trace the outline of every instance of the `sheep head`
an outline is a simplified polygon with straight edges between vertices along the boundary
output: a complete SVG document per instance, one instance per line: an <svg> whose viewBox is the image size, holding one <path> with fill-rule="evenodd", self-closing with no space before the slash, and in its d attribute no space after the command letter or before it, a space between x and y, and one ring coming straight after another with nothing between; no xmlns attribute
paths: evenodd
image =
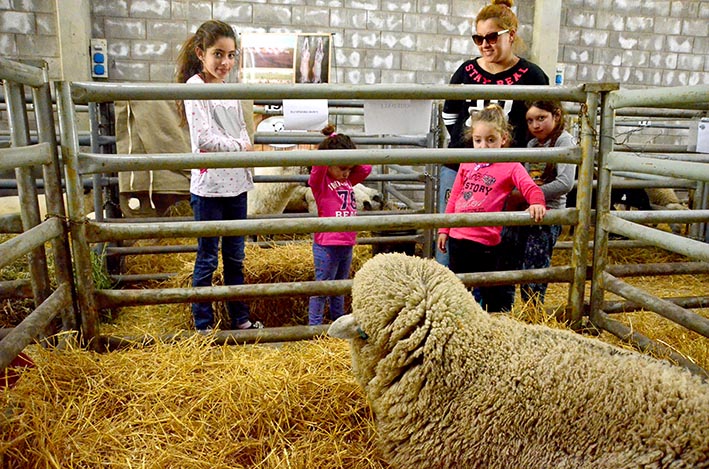
<svg viewBox="0 0 709 469"><path fill-rule="evenodd" d="M328 333L332 336L351 340L354 376L367 392L376 394L409 370L422 364L423 354L427 355L427 364L435 365L437 356L442 356L447 336L442 333L430 334L435 329L450 331L460 327L450 327L450 321L478 321L487 319L485 314L455 274L432 259L424 259L399 253L379 254L370 260L355 274L352 291L352 314L341 317L332 324Z"/></svg>

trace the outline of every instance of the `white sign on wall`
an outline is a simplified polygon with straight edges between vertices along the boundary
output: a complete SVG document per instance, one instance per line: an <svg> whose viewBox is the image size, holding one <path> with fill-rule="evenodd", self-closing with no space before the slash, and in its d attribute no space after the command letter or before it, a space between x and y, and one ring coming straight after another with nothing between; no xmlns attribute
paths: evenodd
<svg viewBox="0 0 709 469"><path fill-rule="evenodd" d="M364 116L365 132L371 134L417 135L429 133L430 128L432 100L364 100Z"/></svg>
<svg viewBox="0 0 709 469"><path fill-rule="evenodd" d="M703 118L698 122L697 129L696 151L702 153L709 153L709 119Z"/></svg>
<svg viewBox="0 0 709 469"><path fill-rule="evenodd" d="M283 100L283 113L285 128L290 131L295 130L312 130L319 131L327 125L328 121L328 99L314 99L298 100L290 99L288 100Z"/></svg>

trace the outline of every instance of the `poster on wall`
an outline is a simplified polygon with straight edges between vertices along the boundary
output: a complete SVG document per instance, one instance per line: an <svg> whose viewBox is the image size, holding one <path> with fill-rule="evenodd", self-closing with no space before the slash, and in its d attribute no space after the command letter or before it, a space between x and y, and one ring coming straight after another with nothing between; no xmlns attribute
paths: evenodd
<svg viewBox="0 0 709 469"><path fill-rule="evenodd" d="M300 34L298 37L298 46L296 52L296 62L295 79L296 83L329 83L330 58L331 34Z"/></svg>
<svg viewBox="0 0 709 469"><path fill-rule="evenodd" d="M254 33L243 33L241 37L242 71L241 77L243 83L293 83L294 77L294 54L296 43L296 36L292 34Z"/></svg>
<svg viewBox="0 0 709 469"><path fill-rule="evenodd" d="M241 38L241 80L245 83L275 83L282 84L305 83L328 83L330 74L331 34L250 33L242 33Z"/></svg>

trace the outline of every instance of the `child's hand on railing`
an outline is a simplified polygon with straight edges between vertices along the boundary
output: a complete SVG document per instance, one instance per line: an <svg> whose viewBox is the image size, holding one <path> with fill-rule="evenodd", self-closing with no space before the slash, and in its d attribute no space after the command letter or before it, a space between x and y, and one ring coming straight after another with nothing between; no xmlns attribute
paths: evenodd
<svg viewBox="0 0 709 469"><path fill-rule="evenodd" d="M545 215L547 210L545 206L541 204L531 204L527 210L530 214L530 218L534 219L535 222L541 222Z"/></svg>

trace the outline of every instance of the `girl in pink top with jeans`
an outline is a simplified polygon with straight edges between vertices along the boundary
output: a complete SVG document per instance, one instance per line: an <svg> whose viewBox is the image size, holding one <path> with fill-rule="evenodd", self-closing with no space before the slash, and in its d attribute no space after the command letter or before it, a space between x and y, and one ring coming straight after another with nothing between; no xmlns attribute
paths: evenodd
<svg viewBox="0 0 709 469"><path fill-rule="evenodd" d="M497 163L461 163L446 208L446 213L476 213L502 211L507 197L516 187L530 205L527 210L532 218L538 222L542 220L546 212L544 195L521 164L516 162ZM450 250L449 268L456 273L480 272L501 270L499 261L506 254L498 249L501 239L502 226L483 226L477 227L439 228L437 247L442 251ZM494 104L473 115L469 135L475 148L502 148L510 143L510 126L501 107ZM490 312L509 311L512 306L507 287L478 287L474 293L478 302Z"/></svg>
<svg viewBox="0 0 709 469"><path fill-rule="evenodd" d="M320 217L349 217L357 215L356 202L353 187L364 180L371 172L371 165L346 166L342 165L313 166L308 183L312 190ZM349 277L353 248L356 238L356 232L327 232L314 234L313 250L316 281L345 279ZM322 325L325 303L329 297L330 317L333 321L344 314L344 296L312 296L309 302L309 325ZM318 146L318 150L341 149L356 149L355 145L348 136L334 132L334 126L329 125L321 131L326 137Z"/></svg>

